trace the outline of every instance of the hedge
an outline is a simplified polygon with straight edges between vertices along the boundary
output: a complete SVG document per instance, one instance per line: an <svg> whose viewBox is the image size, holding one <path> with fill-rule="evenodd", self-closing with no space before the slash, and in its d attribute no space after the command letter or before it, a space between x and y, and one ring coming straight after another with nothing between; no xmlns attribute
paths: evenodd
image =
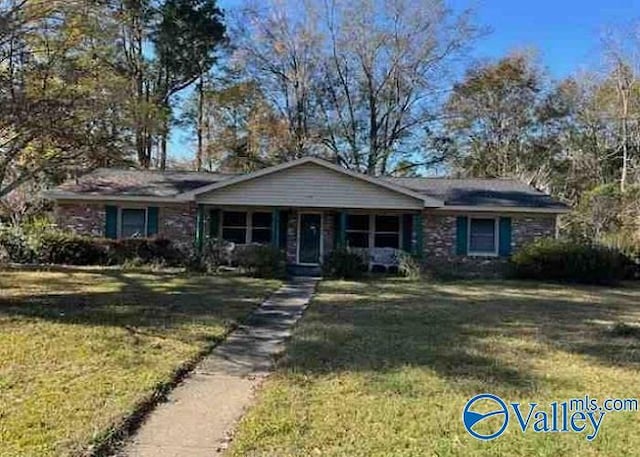
<svg viewBox="0 0 640 457"><path fill-rule="evenodd" d="M622 252L614 248L597 245L566 240L542 239L525 246L510 258L510 265L513 276L520 278L544 280L553 280L594 284L614 282L631 277L633 266L631 260Z"/></svg>
<svg viewBox="0 0 640 457"><path fill-rule="evenodd" d="M120 265L125 263L160 264L171 266L181 265L185 260L188 254L175 246L169 240L161 238L141 238L117 240L84 236L53 230L35 235L26 233L18 228L13 227L0 229L0 257L5 257L5 261L16 263L56 264L79 265Z"/></svg>

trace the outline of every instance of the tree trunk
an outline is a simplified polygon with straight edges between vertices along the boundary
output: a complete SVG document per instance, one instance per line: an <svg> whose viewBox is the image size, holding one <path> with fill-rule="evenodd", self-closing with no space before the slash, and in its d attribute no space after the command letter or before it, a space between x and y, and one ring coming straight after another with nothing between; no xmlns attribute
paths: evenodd
<svg viewBox="0 0 640 457"><path fill-rule="evenodd" d="M197 86L198 96L197 128L197 142L196 161L195 165L197 171L201 171L202 167L203 157L203 139L204 97L204 77L202 76Z"/></svg>
<svg viewBox="0 0 640 457"><path fill-rule="evenodd" d="M160 141L160 153L159 168L164 171L166 169L167 153L167 132L166 130L162 133Z"/></svg>

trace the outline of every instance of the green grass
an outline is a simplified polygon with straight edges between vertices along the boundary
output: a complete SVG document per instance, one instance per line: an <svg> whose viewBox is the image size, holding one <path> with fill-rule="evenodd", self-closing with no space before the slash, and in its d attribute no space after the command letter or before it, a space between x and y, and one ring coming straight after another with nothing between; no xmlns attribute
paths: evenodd
<svg viewBox="0 0 640 457"><path fill-rule="evenodd" d="M514 420L505 434L491 442L481 442L469 436L462 426L461 415L465 402L476 393L492 392L509 401L546 403L576 397L639 397L640 339L610 330L616 322L640 322L640 288L638 284L615 289L501 281L466 281L446 283L414 283L393 278L368 282L324 282L297 329L277 373L267 381L254 407L241 422L229 456L342 456L347 457L432 456L610 456L637 455L640 448L640 413L611 413L603 419L600 435L590 444L582 434L551 434L521 433Z"/></svg>
<svg viewBox="0 0 640 457"><path fill-rule="evenodd" d="M13 270L0 271L0 456L60 456L84 454L107 436L110 430L173 378L177 370L193 362L205 351L221 339L232 326L278 286L278 282L227 276L194 276L166 273L127 273L117 270L79 269L42 272Z"/></svg>

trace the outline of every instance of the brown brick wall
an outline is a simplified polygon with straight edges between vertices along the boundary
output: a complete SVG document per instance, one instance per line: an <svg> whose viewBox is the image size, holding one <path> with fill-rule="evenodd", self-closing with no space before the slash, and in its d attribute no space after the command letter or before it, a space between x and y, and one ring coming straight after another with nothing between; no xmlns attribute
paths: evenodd
<svg viewBox="0 0 640 457"><path fill-rule="evenodd" d="M54 214L55 222L61 229L68 230L82 235L99 236L104 236L105 224L105 205L94 203L58 203L55 208Z"/></svg>
<svg viewBox="0 0 640 457"><path fill-rule="evenodd" d="M185 204L181 205L169 205L159 207L159 214L158 227L159 235L178 243L185 245L187 247L193 244L195 237L196 215L196 208L195 204Z"/></svg>
<svg viewBox="0 0 640 457"><path fill-rule="evenodd" d="M451 271L453 273L486 275L502 273L507 259L499 257L489 257L461 256L456 254L456 214L439 215L424 211L424 243L423 247L424 255L424 264L427 269ZM541 237L555 237L556 215L511 214L512 222L512 238L511 242L512 252L516 251L525 244Z"/></svg>
<svg viewBox="0 0 640 457"><path fill-rule="evenodd" d="M297 235L298 213L296 210L290 210L289 212L287 230L287 240L286 253L287 263L291 264L295 264L297 260Z"/></svg>
<svg viewBox="0 0 640 457"><path fill-rule="evenodd" d="M105 224L105 203L58 203L55 210L55 221L60 228L72 231L79 234L94 236L104 236ZM168 205L162 206L157 204L148 206L159 206L158 225L158 235L172 240L176 242L189 245L193 243L195 232L195 204ZM146 205L134 205L139 208Z"/></svg>

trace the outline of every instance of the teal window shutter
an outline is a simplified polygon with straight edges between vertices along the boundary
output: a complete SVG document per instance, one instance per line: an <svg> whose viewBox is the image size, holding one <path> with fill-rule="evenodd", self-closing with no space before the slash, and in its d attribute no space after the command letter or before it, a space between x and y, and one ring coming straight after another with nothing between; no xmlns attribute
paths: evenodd
<svg viewBox="0 0 640 457"><path fill-rule="evenodd" d="M334 246L338 249L346 247L346 232L347 212L337 212L335 215L334 238Z"/></svg>
<svg viewBox="0 0 640 457"><path fill-rule="evenodd" d="M499 222L499 255L505 257L511 255L511 242L512 236L511 217L500 217Z"/></svg>
<svg viewBox="0 0 640 457"><path fill-rule="evenodd" d="M219 239L220 215L220 210L216 209L212 209L209 213L209 239Z"/></svg>
<svg viewBox="0 0 640 457"><path fill-rule="evenodd" d="M458 216L456 220L456 255L467 255L468 226L468 217L464 216Z"/></svg>
<svg viewBox="0 0 640 457"><path fill-rule="evenodd" d="M403 221L402 230L403 234L403 238L402 249L406 252L412 252L413 227L413 214L402 214Z"/></svg>
<svg viewBox="0 0 640 457"><path fill-rule="evenodd" d="M338 248L339 241L340 219L340 213L336 213L333 215L334 229L334 237L333 242L334 250Z"/></svg>
<svg viewBox="0 0 640 457"><path fill-rule="evenodd" d="M155 236L158 232L158 214L159 210L158 207L147 207L147 237Z"/></svg>
<svg viewBox="0 0 640 457"><path fill-rule="evenodd" d="M278 249L280 240L280 213L279 209L273 209L272 214L271 237L271 244Z"/></svg>
<svg viewBox="0 0 640 457"><path fill-rule="evenodd" d="M104 234L105 238L115 239L117 238L118 216L118 206L106 205L105 208L105 232Z"/></svg>

